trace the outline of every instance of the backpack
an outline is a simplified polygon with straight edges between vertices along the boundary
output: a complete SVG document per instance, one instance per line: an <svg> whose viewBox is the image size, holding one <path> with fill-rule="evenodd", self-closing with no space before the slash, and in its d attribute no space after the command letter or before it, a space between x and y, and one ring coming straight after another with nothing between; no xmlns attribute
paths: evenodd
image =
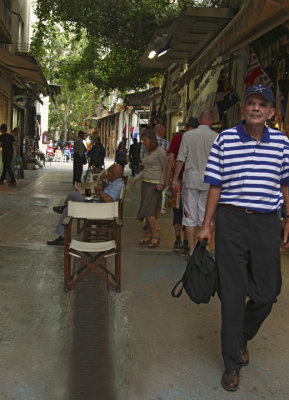
<svg viewBox="0 0 289 400"><path fill-rule="evenodd" d="M184 289L193 302L198 304L203 303L208 303L211 297L215 295L216 289L216 266L214 260L206 248L207 244L207 239L203 239L202 243L198 241L193 253L189 258L185 271L181 280L176 283L171 292L172 296L177 298L180 297ZM183 285L177 294L176 289L181 284Z"/></svg>

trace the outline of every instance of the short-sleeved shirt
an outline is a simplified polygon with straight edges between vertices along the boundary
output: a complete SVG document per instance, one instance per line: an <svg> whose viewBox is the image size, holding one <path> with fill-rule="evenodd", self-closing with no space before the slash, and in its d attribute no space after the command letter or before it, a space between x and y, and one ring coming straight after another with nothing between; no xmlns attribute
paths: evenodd
<svg viewBox="0 0 289 400"><path fill-rule="evenodd" d="M180 146L184 132L181 133L177 134L172 138L168 152L169 154L172 153L174 154L175 161L177 158L179 151ZM181 180L183 175L184 167L184 165L179 175L179 179Z"/></svg>
<svg viewBox="0 0 289 400"><path fill-rule="evenodd" d="M124 183L121 177L113 182L110 182L103 191L103 192L109 196L110 196L113 201L118 201L120 197L121 191L124 186Z"/></svg>
<svg viewBox="0 0 289 400"><path fill-rule="evenodd" d="M260 141L258 142L250 137L243 127L244 121L237 126L220 133L213 145L206 168L204 180L208 183L215 186L221 187L219 204L230 204L236 206L243 207L261 212L272 212L277 210L283 205L283 198L280 185L288 184L289 180L289 141L283 132L265 127L263 135Z"/></svg>
<svg viewBox="0 0 289 400"><path fill-rule="evenodd" d="M7 159L8 160L13 158L13 145L15 141L15 140L14 136L8 133L4 133L0 135L0 141L2 145L2 156L3 160Z"/></svg>
<svg viewBox="0 0 289 400"><path fill-rule="evenodd" d="M185 163L185 167L183 175L183 187L186 188L198 190L208 190L210 186L206 183L204 183L204 174L208 158L214 141L217 136L216 132L212 130L206 125L199 125L199 127L193 130L186 131L183 135L177 159Z"/></svg>

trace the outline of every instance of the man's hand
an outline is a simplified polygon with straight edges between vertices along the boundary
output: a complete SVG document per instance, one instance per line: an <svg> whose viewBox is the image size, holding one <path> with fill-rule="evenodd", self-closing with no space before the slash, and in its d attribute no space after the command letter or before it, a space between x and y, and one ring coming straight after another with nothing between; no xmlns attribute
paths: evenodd
<svg viewBox="0 0 289 400"><path fill-rule="evenodd" d="M197 238L201 243L203 239L207 239L208 241L208 246L211 242L212 236L211 231L211 227L209 226L210 227L204 226L206 227L202 227L198 235L197 234Z"/></svg>
<svg viewBox="0 0 289 400"><path fill-rule="evenodd" d="M172 182L172 188L175 190L177 190L180 185L178 180L173 179Z"/></svg>
<svg viewBox="0 0 289 400"><path fill-rule="evenodd" d="M99 185L95 186L94 189L95 193L99 193L102 189L103 188Z"/></svg>
<svg viewBox="0 0 289 400"><path fill-rule="evenodd" d="M161 191L164 189L164 185L160 184L159 184L157 185L156 186L156 190Z"/></svg>
<svg viewBox="0 0 289 400"><path fill-rule="evenodd" d="M133 187L134 187L136 182L135 181L134 179L130 181L130 186Z"/></svg>
<svg viewBox="0 0 289 400"><path fill-rule="evenodd" d="M284 227L284 241L283 239L284 248L289 248L289 220L288 218L285 222Z"/></svg>

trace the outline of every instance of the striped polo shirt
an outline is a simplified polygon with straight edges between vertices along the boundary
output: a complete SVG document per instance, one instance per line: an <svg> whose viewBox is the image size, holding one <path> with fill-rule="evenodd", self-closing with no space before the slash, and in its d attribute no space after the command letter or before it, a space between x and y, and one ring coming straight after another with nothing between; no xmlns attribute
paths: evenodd
<svg viewBox="0 0 289 400"><path fill-rule="evenodd" d="M214 142L207 164L204 177L204 181L212 185L221 187L219 204L230 204L236 206L243 207L265 213L275 211L281 207L283 203L283 198L280 186L289 183L289 141L285 134L277 130L265 127L263 136L259 142L251 138L243 128L244 121L235 127L221 132Z"/></svg>

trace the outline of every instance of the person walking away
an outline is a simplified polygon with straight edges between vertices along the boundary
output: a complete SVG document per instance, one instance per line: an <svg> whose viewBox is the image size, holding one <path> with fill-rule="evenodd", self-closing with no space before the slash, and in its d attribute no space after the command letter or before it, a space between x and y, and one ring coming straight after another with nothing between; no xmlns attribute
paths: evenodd
<svg viewBox="0 0 289 400"><path fill-rule="evenodd" d="M209 189L209 185L203 182L204 173L211 148L216 137L217 133L210 129L213 122L212 113L207 110L202 112L198 120L199 124L197 129L188 131L183 135L175 167L173 179L173 187L177 189L179 177L181 170L184 165L183 182L183 216L182 223L185 227L189 247L190 255L193 251L195 246L195 228L202 225L204 217L207 198Z"/></svg>
<svg viewBox="0 0 289 400"><path fill-rule="evenodd" d="M125 166L128 162L127 149L125 148L125 144L122 140L119 145L117 150L116 151L115 162L123 167L124 170Z"/></svg>
<svg viewBox="0 0 289 400"><path fill-rule="evenodd" d="M180 172L178 180L178 184L180 195L180 203L179 208L173 207L173 223L175 234L175 242L173 247L173 251L180 252L182 256L187 256L189 252L188 242L186 237L186 233L184 231L184 241L182 244L181 233L183 228L182 224L183 210L181 198L182 190L182 179L184 167L183 167ZM165 187L171 186L171 179L174 173L174 168L177 157L184 132L192 130L198 127L199 123L197 118L190 117L186 125L184 130L177 134L173 136L170 145L168 152L168 160L167 167L166 180Z"/></svg>
<svg viewBox="0 0 289 400"><path fill-rule="evenodd" d="M74 149L73 170L73 184L76 182L81 182L81 178L83 171L83 164L84 164L86 148L83 142L84 138L84 134L85 135L83 131L79 131L78 136L74 143Z"/></svg>
<svg viewBox="0 0 289 400"><path fill-rule="evenodd" d="M284 229L284 247L289 248L289 198L288 193L289 171L289 141L283 132L266 127L265 123L273 117L275 99L272 90L264 84L258 84L248 88L241 109L244 119L239 125L220 133L212 148L205 173L205 181L210 187L205 216L201 230L198 236L199 240L207 239L211 243L211 222L216 211L215 253L218 277L218 292L222 306L222 351L225 367L221 382L224 389L235 392L239 386L239 370L249 363L248 341L252 340L269 314L281 290L280 251L280 233L281 225L278 213L284 202L286 218Z"/></svg>
<svg viewBox="0 0 289 400"><path fill-rule="evenodd" d="M132 174L133 178L137 172L138 172L140 160L140 145L137 140L137 138L135 138L133 139L133 143L130 147L129 152L129 159L131 166Z"/></svg>
<svg viewBox="0 0 289 400"><path fill-rule="evenodd" d="M146 217L146 224L148 228L147 233L147 237L139 242L139 244L146 245L150 248L158 247L160 240L157 234L156 219L156 215L161 206L162 196L166 175L167 159L167 155L164 149L159 146L154 133L152 130L145 130L142 136L142 142L146 150L146 154L142 162L144 168L140 173L131 180L130 185L133 187L138 180L142 179L141 188L141 201L137 218L141 221Z"/></svg>
<svg viewBox="0 0 289 400"><path fill-rule="evenodd" d="M7 132L7 126L6 124L2 124L0 128L1 135L0 136L0 144L2 147L2 157L3 165L2 174L0 180L0 184L3 185L7 173L9 174L10 180L8 184L8 186L16 186L16 182L11 166L11 162L13 159L13 148L17 148L17 144L16 144L14 136L8 133Z"/></svg>
<svg viewBox="0 0 289 400"><path fill-rule="evenodd" d="M94 167L98 170L99 170L104 167L105 150L101 142L99 137L97 137L95 143L92 147L88 152L87 154L89 165L89 167Z"/></svg>

